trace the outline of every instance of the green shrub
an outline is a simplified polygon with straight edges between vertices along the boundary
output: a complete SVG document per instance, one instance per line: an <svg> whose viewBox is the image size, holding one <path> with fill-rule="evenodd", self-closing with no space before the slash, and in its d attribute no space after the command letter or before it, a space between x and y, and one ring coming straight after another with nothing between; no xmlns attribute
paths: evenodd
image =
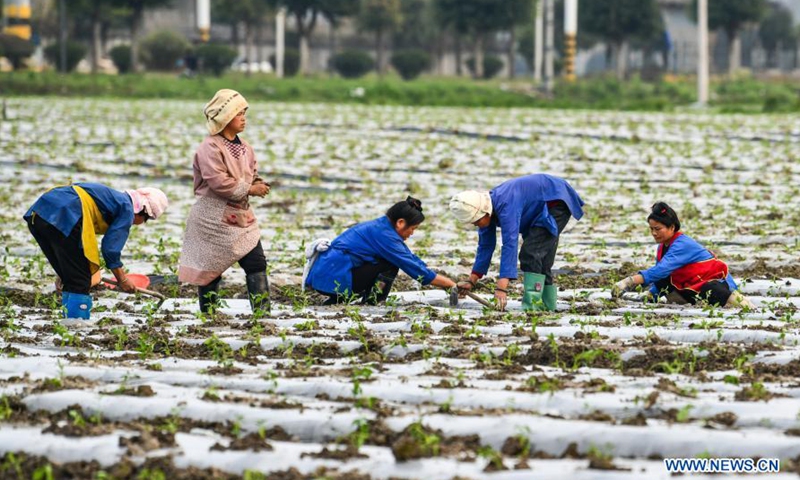
<svg viewBox="0 0 800 480"><path fill-rule="evenodd" d="M299 50L291 48L287 48L284 52L284 59L283 64L285 77L291 77L296 75L299 70L300 60ZM271 55L269 60L275 69L277 69L276 57L275 54Z"/></svg>
<svg viewBox="0 0 800 480"><path fill-rule="evenodd" d="M73 71L80 61L85 57L88 50L84 44L69 40L66 43L66 71L69 72ZM57 42L48 46L44 50L44 54L47 60L61 71L60 56L60 42Z"/></svg>
<svg viewBox="0 0 800 480"><path fill-rule="evenodd" d="M424 50L418 49L410 49L408 50L400 50L394 53L391 58L391 64L397 71L404 80L411 80L419 76L425 70L430 66L430 56Z"/></svg>
<svg viewBox="0 0 800 480"><path fill-rule="evenodd" d="M787 91L769 93L764 100L763 104L762 111L766 113L785 112L791 112L800 109L800 101L797 95Z"/></svg>
<svg viewBox="0 0 800 480"><path fill-rule="evenodd" d="M5 57L11 62L14 69L20 68L24 59L29 57L34 53L35 49L33 44L14 35L6 34L0 34L0 50Z"/></svg>
<svg viewBox="0 0 800 480"><path fill-rule="evenodd" d="M132 64L131 47L128 45L119 45L112 48L109 52L111 58L119 73L122 74L128 73L131 69Z"/></svg>
<svg viewBox="0 0 800 480"><path fill-rule="evenodd" d="M348 50L333 56L331 60L331 64L335 71L345 78L360 78L374 68L374 61L370 55L365 52L357 50Z"/></svg>
<svg viewBox="0 0 800 480"><path fill-rule="evenodd" d="M483 64L483 78L488 79L492 78L500 72L504 64L501 58L495 55L490 55L484 55ZM475 62L473 58L469 58L466 63L469 70L474 76L475 68Z"/></svg>
<svg viewBox="0 0 800 480"><path fill-rule="evenodd" d="M221 76L224 71L230 66L237 56L237 52L226 45L215 43L208 43L198 47L195 52L200 63L200 67L203 71L212 73L216 76Z"/></svg>
<svg viewBox="0 0 800 480"><path fill-rule="evenodd" d="M166 30L153 33L141 41L141 60L149 70L164 71L172 71L176 69L176 64L179 59L183 58L190 46L189 42L182 36L171 31Z"/></svg>

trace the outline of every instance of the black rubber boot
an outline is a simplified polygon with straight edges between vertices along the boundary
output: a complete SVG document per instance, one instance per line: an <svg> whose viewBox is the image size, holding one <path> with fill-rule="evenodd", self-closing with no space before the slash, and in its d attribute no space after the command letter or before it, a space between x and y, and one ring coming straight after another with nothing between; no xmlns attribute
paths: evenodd
<svg viewBox="0 0 800 480"><path fill-rule="evenodd" d="M248 295L253 313L268 314L270 311L269 286L268 278L266 272L246 274L246 279Z"/></svg>
<svg viewBox="0 0 800 480"><path fill-rule="evenodd" d="M388 297L390 293L392 285L396 277L396 273L392 272L385 272L378 275L374 284L370 292L368 292L363 300L363 303L371 305L376 305L385 301Z"/></svg>
<svg viewBox="0 0 800 480"><path fill-rule="evenodd" d="M207 285L198 287L198 291L200 311L204 314L208 314L217 309L219 304L218 288L222 277L218 277Z"/></svg>

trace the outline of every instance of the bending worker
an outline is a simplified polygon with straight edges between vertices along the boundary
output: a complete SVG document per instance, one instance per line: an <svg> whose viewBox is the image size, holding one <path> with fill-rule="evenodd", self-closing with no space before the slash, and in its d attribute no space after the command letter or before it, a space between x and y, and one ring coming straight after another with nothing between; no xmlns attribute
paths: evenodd
<svg viewBox="0 0 800 480"><path fill-rule="evenodd" d="M488 192L471 190L462 192L452 198L449 208L459 222L479 226L479 239L476 257L468 282L458 284L460 290L471 290L479 279L487 273L496 244L496 229L501 228L502 242L500 270L495 292L495 298L500 309L505 309L509 281L517 279L517 258L524 273L524 292L522 304L524 310L556 310L557 288L553 285L552 270L560 235L572 216L578 220L583 216L582 207L584 203L575 190L563 179L545 174L533 174L506 181ZM523 237L522 247L518 251L519 235Z"/></svg>
<svg viewBox="0 0 800 480"><path fill-rule="evenodd" d="M261 240L261 231L250 203L251 197L264 197L270 193L270 186L258 174L254 149L238 135L246 129L247 100L239 93L229 89L221 89L203 108L209 134L197 149L193 164L195 202L191 208L187 222L179 269L179 281L198 286L199 306L203 314L213 313L219 305L218 289L224 272L237 262L244 271L251 308L255 316L263 316L270 311L269 288L266 259Z"/></svg>
<svg viewBox="0 0 800 480"><path fill-rule="evenodd" d="M128 238L131 226L144 224L150 219L157 219L166 210L168 203L167 197L161 190L154 188L144 188L122 192L97 183L80 183L49 190L38 199L24 215L28 228L57 274L56 289L62 289L62 304L65 309L65 318L90 319L92 300L89 289L100 281L100 250L107 268L112 271L121 289L126 292L136 292L136 287L126 274L121 261L121 252ZM102 247L98 248L96 234L103 234Z"/></svg>
<svg viewBox="0 0 800 480"><path fill-rule="evenodd" d="M429 269L423 261L413 254L405 243L424 220L420 201L409 196L407 200L396 203L382 217L355 225L329 243L323 239L315 241L307 255L311 265L303 284L329 297L325 305L346 302L359 295L363 303L374 304L385 301L389 294L399 269L424 285L431 284L445 289L457 286L454 281Z"/></svg>
<svg viewBox="0 0 800 480"><path fill-rule="evenodd" d="M681 225L677 214L667 203L659 202L653 205L651 212L647 218L651 234L658 245L655 266L624 279L612 286L612 296L617 297L639 285L650 285L650 293L655 300L665 296L667 302L682 304L695 304L701 299L712 305L728 307L753 307L752 303L737 290L738 288L728 271L728 266L696 241L680 231Z"/></svg>

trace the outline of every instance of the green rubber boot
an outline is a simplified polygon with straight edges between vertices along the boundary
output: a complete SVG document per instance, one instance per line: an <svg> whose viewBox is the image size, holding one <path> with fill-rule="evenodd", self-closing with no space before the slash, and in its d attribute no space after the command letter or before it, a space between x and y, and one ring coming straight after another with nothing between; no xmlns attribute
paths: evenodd
<svg viewBox="0 0 800 480"><path fill-rule="evenodd" d="M542 300L547 311L555 311L557 306L557 287L554 285L545 285L543 289Z"/></svg>
<svg viewBox="0 0 800 480"><path fill-rule="evenodd" d="M524 272L524 291L522 301L522 309L525 311L542 311L546 308L542 298L545 285L545 275L527 272Z"/></svg>

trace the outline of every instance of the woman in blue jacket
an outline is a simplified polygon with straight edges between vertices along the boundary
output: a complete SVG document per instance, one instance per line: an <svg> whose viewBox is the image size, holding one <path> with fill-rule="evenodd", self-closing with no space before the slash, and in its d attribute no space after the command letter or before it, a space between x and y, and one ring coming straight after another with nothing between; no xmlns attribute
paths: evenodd
<svg viewBox="0 0 800 480"><path fill-rule="evenodd" d="M137 288L126 275L121 260L121 252L128 238L130 227L158 218L168 206L168 199L161 190L154 188L144 188L122 192L97 183L79 183L72 185L53 188L41 196L23 216L30 231L59 277L56 283L57 287L62 289L62 303L65 308L65 317L89 319L93 301L89 293L90 287L99 282L100 256L101 251L107 268L113 272L121 289L127 292L134 292ZM102 247L98 246L96 234L103 234Z"/></svg>
<svg viewBox="0 0 800 480"><path fill-rule="evenodd" d="M479 226L479 241L475 260L469 281L458 284L459 290L469 290L487 273L496 244L497 228L501 229L502 245L499 277L496 284L495 298L500 309L504 309L507 301L507 289L510 281L518 279L517 264L518 258L524 274L523 310L555 310L557 295L551 272L555 257L560 235L572 216L578 220L583 216L582 207L584 203L578 194L566 180L546 174L533 174L509 180L489 191L464 191L452 198L449 209L459 222ZM523 239L522 247L518 249L520 234Z"/></svg>
<svg viewBox="0 0 800 480"><path fill-rule="evenodd" d="M411 252L405 242L424 220L420 201L409 196L405 201L398 202L387 211L385 216L353 226L333 240L327 249L317 247L317 254L303 284L330 298L325 304L334 304L350 300L354 296L360 296L363 303L376 304L387 299L399 269L424 285L430 284L444 288L456 287L454 281L431 270L424 262Z"/></svg>
<svg viewBox="0 0 800 480"><path fill-rule="evenodd" d="M752 303L737 291L738 287L728 271L728 266L696 241L680 231L681 225L677 214L670 206L663 202L654 204L648 218L651 234L658 245L655 266L628 277L615 284L612 289L612 297L619 297L624 292L632 289L639 285L648 285L650 293L654 299L666 297L667 302L693 305L702 299L711 305L737 307L744 306L753 307Z"/></svg>

